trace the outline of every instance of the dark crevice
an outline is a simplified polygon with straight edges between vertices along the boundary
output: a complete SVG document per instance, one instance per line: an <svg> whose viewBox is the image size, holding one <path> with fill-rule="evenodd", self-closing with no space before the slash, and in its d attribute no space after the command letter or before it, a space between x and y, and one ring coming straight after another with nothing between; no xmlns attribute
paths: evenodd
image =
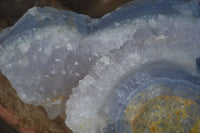
<svg viewBox="0 0 200 133"><path fill-rule="evenodd" d="M9 124L7 122L0 118L0 133L21 133L19 132L15 129Z"/></svg>

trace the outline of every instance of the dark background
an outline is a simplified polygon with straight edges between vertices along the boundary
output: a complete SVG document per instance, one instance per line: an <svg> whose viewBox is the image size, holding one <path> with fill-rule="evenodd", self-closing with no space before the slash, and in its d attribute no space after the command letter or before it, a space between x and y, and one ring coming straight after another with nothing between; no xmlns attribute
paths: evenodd
<svg viewBox="0 0 200 133"><path fill-rule="evenodd" d="M28 9L34 6L41 6L39 7L49 6L54 7L60 9L70 10L74 11L78 13L86 14L94 18L98 18L111 11L115 9L121 5L132 0L0 0L0 30L1 30L6 27L13 25Z"/></svg>

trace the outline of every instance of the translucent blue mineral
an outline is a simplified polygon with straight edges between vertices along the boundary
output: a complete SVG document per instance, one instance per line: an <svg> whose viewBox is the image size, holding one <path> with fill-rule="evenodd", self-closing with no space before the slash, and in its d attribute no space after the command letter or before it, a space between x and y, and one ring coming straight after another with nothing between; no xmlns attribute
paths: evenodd
<svg viewBox="0 0 200 133"><path fill-rule="evenodd" d="M67 118L65 122L68 127L75 133L122 133L131 132L130 129L125 130L118 124L122 122L124 110L136 93L145 90L149 84L155 84L163 82L172 86L175 84L182 84L190 87L194 89L193 93L199 93L199 87L200 79L198 59L200 56L200 9L198 1L194 0L186 2L181 0L143 0L135 2L131 2L106 15L99 19L92 19L88 16L83 15L68 11L59 10L48 7L43 8L35 7L29 9L17 23L11 27L4 29L0 34L0 70L8 79L22 100L27 103L44 106L50 118L54 118L60 113L66 110ZM162 91L152 90L152 95L160 95ZM182 97L191 98L187 94ZM179 94L171 92L175 95ZM64 104L68 98L66 105ZM163 94L170 94L168 92Z"/></svg>

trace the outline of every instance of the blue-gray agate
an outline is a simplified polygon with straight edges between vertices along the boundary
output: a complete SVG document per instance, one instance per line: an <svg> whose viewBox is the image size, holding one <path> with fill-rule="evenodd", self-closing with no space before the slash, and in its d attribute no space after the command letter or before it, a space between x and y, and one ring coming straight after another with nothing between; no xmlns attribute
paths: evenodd
<svg viewBox="0 0 200 133"><path fill-rule="evenodd" d="M197 0L186 2L179 0L141 0L143 1L129 3L106 15L99 19L93 19L87 16L68 11L59 10L48 7L43 8L35 7L29 9L15 25L4 30L0 34L0 70L8 79L22 100L27 103L44 106L50 118L54 118L61 112L66 111L67 118L65 122L68 127L75 133L128 133L133 132L129 122L131 118L127 118L126 111L129 105L136 107L132 100L137 99L139 94L145 92L143 102L150 100L160 95L175 96L188 99L198 104L200 103L200 76L199 72L200 42L200 8ZM185 126L183 133L188 132L195 125ZM66 101L67 97L71 96L67 102ZM200 119L200 114L195 117Z"/></svg>

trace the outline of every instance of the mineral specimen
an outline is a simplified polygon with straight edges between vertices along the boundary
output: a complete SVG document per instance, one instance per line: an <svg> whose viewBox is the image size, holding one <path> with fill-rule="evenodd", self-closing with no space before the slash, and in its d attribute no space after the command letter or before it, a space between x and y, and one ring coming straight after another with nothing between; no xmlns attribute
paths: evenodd
<svg viewBox="0 0 200 133"><path fill-rule="evenodd" d="M73 94L67 102L67 107L66 112L67 116L66 123L75 133L108 133L155 132L189 132L200 131L199 99L200 97L200 75L197 67L196 60L200 55L200 31L199 4L195 1L186 2L178 1L166 1L154 1L137 4L131 3L123 8L119 9L108 16L115 16L120 20L125 20L115 24L113 22L113 34L116 34L115 30L121 27L126 30L127 35L120 40L125 40L122 46L118 49L113 50L108 54L99 58L90 70L88 75L84 79L79 81L79 86L73 89ZM150 104L153 100L156 104ZM128 16L131 19L124 19Z"/></svg>
<svg viewBox="0 0 200 133"><path fill-rule="evenodd" d="M61 11L47 7L43 9L42 8L34 7L27 12L15 25L3 31L0 37L0 67L2 72L8 79L16 90L21 99L25 102L43 106L47 108L52 108L52 111L48 111L50 117L53 118L58 114L61 107L59 106L62 102L63 97L69 95L71 91L69 89L73 84L75 82L83 77L82 73L86 73L86 67L90 62L87 56L89 53L85 51L84 55L86 55L84 59L85 65L76 65L74 64L80 56L81 52L76 52L82 37L86 31L86 22L90 18L67 11ZM73 57L75 53L77 54ZM75 75L76 73L80 75Z"/></svg>
<svg viewBox="0 0 200 133"><path fill-rule="evenodd" d="M0 69L10 82L24 102L43 106L47 111L50 118L54 118L65 109L64 103L68 96L73 92L66 104L66 124L75 133L123 133L137 131L146 132L155 131L155 132L168 130L164 126L159 127L165 119L144 119L149 115L158 117L172 110L167 110L154 109L164 104L157 101L153 107L153 111L147 109L148 114L142 118L140 110L149 106L148 104L156 100L164 99L163 103L176 104L168 100L169 98L177 100L177 110L181 109L186 103L190 102L189 106L195 105L194 112L196 113L187 112L188 107L184 106L186 119L179 122L179 118L171 121L180 123L172 126L182 126L195 116L190 114L200 114L198 108L200 92L199 88L200 77L196 62L200 55L200 8L197 0L186 2L179 0L146 0L148 1L132 2L99 19L92 19L87 16L78 14L68 11L57 10L49 7L42 8L36 7L29 9L27 13L13 26L4 30L0 35ZM200 116L196 115L191 124L184 128L182 132L188 132L194 130L200 130L198 127ZM137 127L140 116L143 121L150 124L145 128ZM171 114L173 119L178 115ZM162 111L157 114L153 115L156 111ZM132 102L133 99L138 102Z"/></svg>
<svg viewBox="0 0 200 133"><path fill-rule="evenodd" d="M0 67L2 72L9 80L14 88L16 89L19 96L24 102L32 104L41 105L46 108L48 115L52 118L56 117L64 107L65 100L71 93L71 88L77 85L78 81L86 75L90 67L98 57L106 54L113 49L118 47L124 43L123 37L128 34L124 28L122 32L112 34L113 30L109 29L105 31L97 31L95 27L96 25L98 28L97 20L92 20L87 16L81 15L68 11L61 11L48 7L44 8L34 7L27 12L14 26L4 30L0 36ZM113 39L118 37L121 36L121 38ZM117 45L115 41L118 41Z"/></svg>

